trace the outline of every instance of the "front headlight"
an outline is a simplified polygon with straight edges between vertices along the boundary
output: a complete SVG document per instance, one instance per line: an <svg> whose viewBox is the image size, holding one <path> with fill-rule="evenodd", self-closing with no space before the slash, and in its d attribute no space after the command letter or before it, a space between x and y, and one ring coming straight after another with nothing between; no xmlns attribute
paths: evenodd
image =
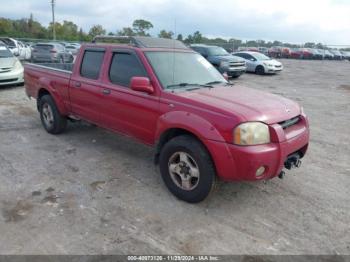
<svg viewBox="0 0 350 262"><path fill-rule="evenodd" d="M220 67L229 67L229 62L225 61L223 61L220 63Z"/></svg>
<svg viewBox="0 0 350 262"><path fill-rule="evenodd" d="M19 70L17 69L22 69L23 67L20 61L18 60L17 60L14 66L14 69Z"/></svg>
<svg viewBox="0 0 350 262"><path fill-rule="evenodd" d="M272 67L273 65L269 63L265 63L265 61L263 64L269 67Z"/></svg>
<svg viewBox="0 0 350 262"><path fill-rule="evenodd" d="M270 142L270 135L268 126L266 124L259 122L249 122L241 124L234 129L234 144L241 145L254 145L265 144Z"/></svg>

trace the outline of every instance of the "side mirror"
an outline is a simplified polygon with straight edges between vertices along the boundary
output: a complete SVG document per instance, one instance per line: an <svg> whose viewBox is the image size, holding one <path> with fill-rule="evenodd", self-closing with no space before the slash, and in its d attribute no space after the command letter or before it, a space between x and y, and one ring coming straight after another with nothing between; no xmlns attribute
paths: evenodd
<svg viewBox="0 0 350 262"><path fill-rule="evenodd" d="M140 77L134 76L136 77L132 77L130 83L130 88L135 91L144 92L150 94L154 93L154 88L151 83L149 78L147 77Z"/></svg>

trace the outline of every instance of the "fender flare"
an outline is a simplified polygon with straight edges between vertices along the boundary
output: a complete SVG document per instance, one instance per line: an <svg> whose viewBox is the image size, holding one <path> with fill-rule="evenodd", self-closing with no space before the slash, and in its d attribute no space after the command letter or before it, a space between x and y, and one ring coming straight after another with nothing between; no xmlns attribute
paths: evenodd
<svg viewBox="0 0 350 262"><path fill-rule="evenodd" d="M158 121L157 126L155 137L155 141L159 141L160 137L168 130L173 129L182 129L194 134L198 139L200 139L203 144L206 139L218 141L225 142L225 140L218 130L207 120L195 114L183 111L171 111L160 116Z"/></svg>
<svg viewBox="0 0 350 262"><path fill-rule="evenodd" d="M60 94L59 93L52 83L51 80L45 77L41 77L39 80L40 85L39 86L37 96L37 102L39 102L39 95L40 91L44 89L45 90L51 95L54 100L60 114L63 115L68 115L69 113Z"/></svg>

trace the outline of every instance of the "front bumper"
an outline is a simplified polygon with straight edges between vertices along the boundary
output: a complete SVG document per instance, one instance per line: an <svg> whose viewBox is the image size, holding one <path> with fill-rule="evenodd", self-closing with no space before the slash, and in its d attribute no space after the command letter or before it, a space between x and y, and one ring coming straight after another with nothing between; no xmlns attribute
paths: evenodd
<svg viewBox="0 0 350 262"><path fill-rule="evenodd" d="M304 156L307 150L309 141L309 132L307 120L305 116L300 116L303 118L300 126L304 124L304 128L291 130L289 134L285 135L284 130L276 125L270 126L271 132L275 132L275 136L278 141L272 142L268 144L251 146L240 146L211 140L207 140L207 146L214 160L218 176L222 179L228 181L245 181L266 180L278 176L284 167L285 162L291 154L298 153L302 157ZM257 170L262 166L266 169L263 174L258 176L256 174Z"/></svg>
<svg viewBox="0 0 350 262"><path fill-rule="evenodd" d="M279 67L274 66L268 67L270 66L265 66L265 73L270 74L272 74L280 72L283 70L283 66Z"/></svg>
<svg viewBox="0 0 350 262"><path fill-rule="evenodd" d="M0 85L4 85L19 84L24 82L23 75L23 68L19 69L17 69L7 72L1 72L0 75Z"/></svg>

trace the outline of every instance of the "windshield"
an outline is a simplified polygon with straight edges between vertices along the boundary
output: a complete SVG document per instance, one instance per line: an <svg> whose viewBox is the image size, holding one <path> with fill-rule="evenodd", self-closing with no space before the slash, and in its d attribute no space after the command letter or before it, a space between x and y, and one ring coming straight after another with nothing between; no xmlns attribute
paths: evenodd
<svg viewBox="0 0 350 262"><path fill-rule="evenodd" d="M207 60L197 53L166 52L156 51L147 51L146 55L151 65L164 89L176 89L183 88L187 85L206 85L209 83L228 83L225 79Z"/></svg>
<svg viewBox="0 0 350 262"><path fill-rule="evenodd" d="M209 47L208 50L209 55L214 56L225 56L230 54L224 49L225 48L220 47Z"/></svg>
<svg viewBox="0 0 350 262"><path fill-rule="evenodd" d="M4 58L13 57L13 55L8 49L4 48L5 49L0 49L0 58Z"/></svg>
<svg viewBox="0 0 350 262"><path fill-rule="evenodd" d="M253 55L258 61L266 60L270 60L272 59L267 56L261 53L256 53Z"/></svg>

